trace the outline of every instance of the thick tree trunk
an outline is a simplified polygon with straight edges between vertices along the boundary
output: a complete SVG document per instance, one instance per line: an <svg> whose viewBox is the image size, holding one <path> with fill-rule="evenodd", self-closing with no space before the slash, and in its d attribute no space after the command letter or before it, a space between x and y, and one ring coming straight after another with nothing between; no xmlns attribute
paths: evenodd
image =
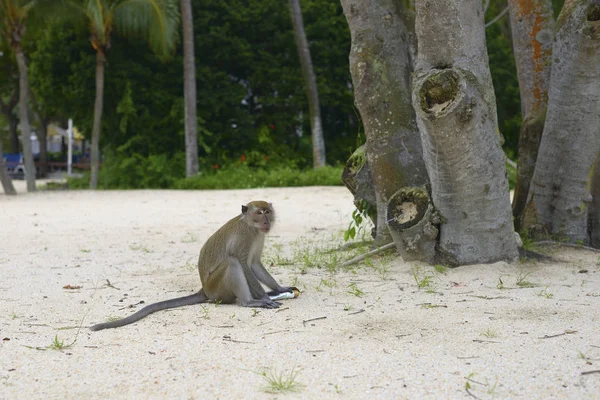
<svg viewBox="0 0 600 400"><path fill-rule="evenodd" d="M16 191L14 187L11 179L8 173L6 165L4 161L2 141L0 137L0 183L2 184L5 194L10 195L15 195Z"/></svg>
<svg viewBox="0 0 600 400"><path fill-rule="evenodd" d="M326 156L318 93L317 84L309 47L304 29L302 12L299 0L289 0L290 9L294 32L295 39L297 47L308 100L310 124L311 124L313 152L313 166L316 168L324 166L326 162Z"/></svg>
<svg viewBox="0 0 600 400"><path fill-rule="evenodd" d="M413 101L422 138L424 158L431 182L432 199L441 222L436 258L441 262L456 265L494 262L500 260L514 260L518 253L513 227L504 154L501 147L502 138L498 133L495 99L486 50L482 4L480 0L429 0L416 2L416 31L418 42L418 54L413 93Z"/></svg>
<svg viewBox="0 0 600 400"><path fill-rule="evenodd" d="M517 231L521 230L522 215L525 207L531 179L533 175L546 116L551 65L552 48L555 26L551 0L508 0L509 6L513 46L517 69L521 98L523 121L519 141L517 180L513 200L513 212L515 227Z"/></svg>
<svg viewBox="0 0 600 400"><path fill-rule="evenodd" d="M98 184L98 179L100 155L99 147L101 130L101 122L103 106L105 55L101 50L96 50L96 95L94 109L91 150L91 166L90 189L95 190Z"/></svg>
<svg viewBox="0 0 600 400"><path fill-rule="evenodd" d="M193 24L191 0L181 0L180 4L181 12L183 36L184 72L185 125L186 166L186 177L197 175L199 170L198 155L197 124L197 108L196 85Z"/></svg>
<svg viewBox="0 0 600 400"><path fill-rule="evenodd" d="M594 175L592 179L591 191L592 199L590 214L589 231L590 229L590 245L596 248L600 248L600 155L596 160L594 168Z"/></svg>
<svg viewBox="0 0 600 400"><path fill-rule="evenodd" d="M32 192L36 190L36 173L32 150L31 139L31 131L28 110L27 95L29 91L27 67L24 53L19 44L14 48L20 75L19 83L20 91L19 95L20 99L19 103L21 140L23 148L23 155L25 167L25 176L28 192Z"/></svg>
<svg viewBox="0 0 600 400"><path fill-rule="evenodd" d="M589 207L592 201L590 191L595 164L600 152L600 3L596 0L573 0L566 3L557 21L557 32L554 46L548 109L544 130L524 217L524 227L535 234L548 234L574 242L589 243L588 221Z"/></svg>
<svg viewBox="0 0 600 400"><path fill-rule="evenodd" d="M354 87L355 103L361 115L366 135L366 156L375 189L377 208L377 230L375 244L380 246L392 241L388 227L388 203L393 195L402 188L422 188L427 185L428 179L422 156L422 148L411 100L411 76L412 70L410 53L411 37L409 30L411 19L398 1L392 0L342 0L342 5L351 30L352 45L350 53L350 66ZM414 258L403 251L402 235L400 231L396 243L401 254L406 258ZM405 238L410 241L415 239Z"/></svg>

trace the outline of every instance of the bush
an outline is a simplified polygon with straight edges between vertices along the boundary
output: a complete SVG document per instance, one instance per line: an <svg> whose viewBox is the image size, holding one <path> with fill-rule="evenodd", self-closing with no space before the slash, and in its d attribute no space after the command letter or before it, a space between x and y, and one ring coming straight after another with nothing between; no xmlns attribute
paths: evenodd
<svg viewBox="0 0 600 400"><path fill-rule="evenodd" d="M244 163L239 163L204 172L190 178L185 178L183 168L186 156L182 153L170 158L164 154L145 157L136 154L128 157L118 157L114 154L108 153L99 174L99 189L132 189L153 188L164 189L168 188L183 189L242 189L262 187L311 186L325 186L342 185L341 177L342 167L335 167L327 166L322 168L302 170L296 167L284 166L271 166L251 167ZM68 179L68 188L73 189L88 189L90 177L87 173L81 177Z"/></svg>
<svg viewBox="0 0 600 400"><path fill-rule="evenodd" d="M342 185L341 176L343 167L332 167L328 166L317 169L301 170L289 167L282 166L265 169L257 169L251 168L244 164L240 164L217 170L213 173L200 174L190 178L182 179L176 182L174 187L178 189L241 189L263 187L322 186Z"/></svg>
<svg viewBox="0 0 600 400"><path fill-rule="evenodd" d="M146 157L136 154L128 157L118 156L112 152L107 152L103 165L100 169L98 188L103 189L139 189L146 188L161 189L173 187L174 183L184 176L185 154L179 153L172 157L165 154L151 155ZM68 185L69 189L83 189L89 187L89 173L86 173L82 178L68 178Z"/></svg>

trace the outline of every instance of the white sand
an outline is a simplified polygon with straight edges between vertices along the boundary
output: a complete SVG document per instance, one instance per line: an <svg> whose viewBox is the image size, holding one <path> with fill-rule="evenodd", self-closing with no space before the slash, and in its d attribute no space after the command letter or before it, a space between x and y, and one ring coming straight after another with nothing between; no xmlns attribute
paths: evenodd
<svg viewBox="0 0 600 400"><path fill-rule="evenodd" d="M470 375L470 392L479 398L600 398L600 373L582 374L600 368L600 270L597 253L570 249L551 252L558 262L464 266L441 274L422 264L391 260L386 274L381 263L332 274L325 268L303 268L301 254L311 257L307 248L327 245L346 228L354 205L346 188L304 188L221 191L67 191L24 193L22 182L17 182L21 194L9 198L0 191L0 399L203 398L470 398L465 386ZM255 310L232 305L193 306L156 313L133 325L91 333L86 327L115 316L125 316L147 303L192 293L200 287L195 265L200 246L213 231L238 212L241 204L254 199L272 200L278 212L278 223L267 243L265 259L295 258L295 264L268 268L283 286L295 280L304 291L298 299L286 300L279 310ZM294 395L267 394L261 370L279 374L295 370L300 387ZM432 290L418 289L412 272L432 276ZM517 277L525 272L537 288L517 288ZM70 346L61 350L48 349L56 335ZM361 298L349 293L351 283L365 293ZM62 288L67 285L82 287L76 290ZM506 289L496 288L500 278Z"/></svg>

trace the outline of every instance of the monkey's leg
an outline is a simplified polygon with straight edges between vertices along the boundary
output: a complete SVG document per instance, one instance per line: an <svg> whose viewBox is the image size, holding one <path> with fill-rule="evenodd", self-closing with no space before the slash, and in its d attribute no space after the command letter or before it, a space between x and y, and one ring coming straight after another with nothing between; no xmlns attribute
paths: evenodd
<svg viewBox="0 0 600 400"><path fill-rule="evenodd" d="M249 268L245 268L235 257L230 257L221 263L210 275L205 289L209 297L214 300L227 300L234 296L239 302L241 306L248 307L277 308L281 304L274 301L269 298L257 279L252 273Z"/></svg>
<svg viewBox="0 0 600 400"><path fill-rule="evenodd" d="M151 304L145 307L133 314L125 318L115 321L97 324L90 327L90 330L95 331L104 329L120 327L126 325L136 322L152 313L162 310L172 308L203 303L209 300L202 289L198 292L191 295L163 301Z"/></svg>

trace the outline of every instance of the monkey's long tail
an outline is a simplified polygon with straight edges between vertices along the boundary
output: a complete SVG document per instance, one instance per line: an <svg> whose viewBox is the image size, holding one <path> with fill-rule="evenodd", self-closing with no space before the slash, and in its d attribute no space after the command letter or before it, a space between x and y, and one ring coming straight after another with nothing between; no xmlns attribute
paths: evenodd
<svg viewBox="0 0 600 400"><path fill-rule="evenodd" d="M162 310L184 306L198 304L207 302L209 300L202 289L198 292L191 295L167 300L151 304L145 307L133 314L125 318L110 322L97 324L90 327L90 330L95 331L106 329L119 327L133 323L147 316L152 313Z"/></svg>

